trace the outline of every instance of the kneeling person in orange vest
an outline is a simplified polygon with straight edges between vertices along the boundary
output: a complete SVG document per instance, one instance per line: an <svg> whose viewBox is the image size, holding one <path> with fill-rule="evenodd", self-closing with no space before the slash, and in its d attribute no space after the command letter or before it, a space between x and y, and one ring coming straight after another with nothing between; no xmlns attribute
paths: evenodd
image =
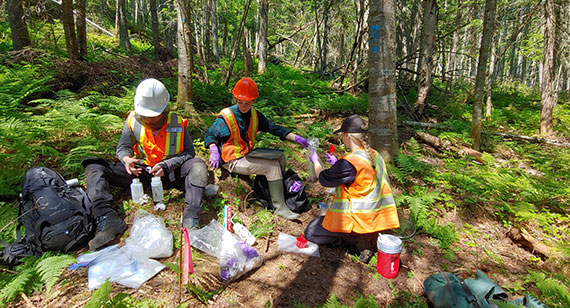
<svg viewBox="0 0 570 308"><path fill-rule="evenodd" d="M309 144L306 139L295 134L290 130L275 124L254 108L253 105L259 95L256 83L248 76L238 81L232 91L233 97L238 103L221 111L207 132L205 138L205 146L211 151L209 161L213 169L221 166L230 172L247 175L254 174L265 175L268 181L272 203L276 210L275 213L286 219L292 220L297 219L299 215L290 211L285 202L284 195L282 174L286 166L286 159L284 155L274 159L246 156L254 148L256 137L258 131L268 132L285 140L296 142L306 148Z"/></svg>
<svg viewBox="0 0 570 308"><path fill-rule="evenodd" d="M396 208L388 178L385 164L379 153L369 147L367 140L367 132L366 123L360 116L352 115L344 120L341 127L333 133L341 132L342 141L351 152L338 160L334 155L326 153L327 160L332 166L328 169L324 169L319 160L315 151L309 159L315 164L315 170L321 185L327 187L337 187L331 204L326 214L315 219L309 223L304 232L306 239L317 244L346 245L359 250L361 261L367 261L372 255L378 233L380 231L399 227L399 223Z"/></svg>
<svg viewBox="0 0 570 308"><path fill-rule="evenodd" d="M160 177L165 188L177 187L185 190L185 204L182 226L190 230L198 227L200 214L202 210L201 201L208 177L206 164L202 159L196 158L192 140L188 132L186 120L170 111L168 104L170 96L164 85L156 79L146 79L137 86L134 101L134 110L127 117L116 151L120 163L107 161L100 159L84 159L87 193L93 204L92 213L96 220L96 235L89 243L90 249L94 250L106 244L127 229L125 224L111 205L112 201L109 185L128 188L134 178L138 177L144 185L149 185L153 176ZM150 171L144 170L141 165L150 166Z"/></svg>

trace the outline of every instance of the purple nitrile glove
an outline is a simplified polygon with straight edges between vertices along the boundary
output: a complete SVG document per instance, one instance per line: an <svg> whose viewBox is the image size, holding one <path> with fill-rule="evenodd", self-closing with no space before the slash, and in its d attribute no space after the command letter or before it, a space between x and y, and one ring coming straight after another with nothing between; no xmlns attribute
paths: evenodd
<svg viewBox="0 0 570 308"><path fill-rule="evenodd" d="M329 153L325 153L326 158L328 162L332 165L334 165L338 160L334 155Z"/></svg>
<svg viewBox="0 0 570 308"><path fill-rule="evenodd" d="M316 152L316 151L313 150L313 152L311 156L310 155L309 159L314 165L315 163L315 162L319 160L319 158Z"/></svg>
<svg viewBox="0 0 570 308"><path fill-rule="evenodd" d="M220 154L216 144L212 143L209 147L211 153L209 159L210 165L211 165L213 169L215 169L219 167L220 159Z"/></svg>
<svg viewBox="0 0 570 308"><path fill-rule="evenodd" d="M296 135L295 136L295 142L301 145L305 148L306 148L310 145L309 144L308 140L300 136Z"/></svg>
<svg viewBox="0 0 570 308"><path fill-rule="evenodd" d="M301 189L302 185L302 182L300 181L295 180L291 185L290 190L290 192L297 192Z"/></svg>
<svg viewBox="0 0 570 308"><path fill-rule="evenodd" d="M239 241L241 242L238 242L244 254L247 258L248 260L259 256L256 250L250 246L245 242L243 241Z"/></svg>

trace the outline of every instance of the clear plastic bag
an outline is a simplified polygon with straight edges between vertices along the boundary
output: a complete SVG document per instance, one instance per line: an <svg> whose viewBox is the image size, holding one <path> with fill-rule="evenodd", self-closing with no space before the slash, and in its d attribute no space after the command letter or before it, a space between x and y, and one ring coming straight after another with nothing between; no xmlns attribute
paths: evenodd
<svg viewBox="0 0 570 308"><path fill-rule="evenodd" d="M319 249L317 244L307 241L307 246L304 248L299 248L296 244L297 238L288 234L280 232L278 236L278 250L287 252L298 253L304 254L316 257L320 257Z"/></svg>
<svg viewBox="0 0 570 308"><path fill-rule="evenodd" d="M173 252L173 238L172 234L165 226L163 219L145 211L139 210L135 215L134 222L130 232L130 236L126 239L124 248L129 253L140 258L163 258L172 256Z"/></svg>
<svg viewBox="0 0 570 308"><path fill-rule="evenodd" d="M219 276L226 282L230 282L235 280L244 274L255 268L259 267L263 261L255 249L245 242L241 240L235 235L226 230L216 221L212 220L208 225L201 229L189 232L189 238L192 246L210 255L217 257L219 261Z"/></svg>
<svg viewBox="0 0 570 308"><path fill-rule="evenodd" d="M310 158L314 150L315 152L319 145L319 141L317 138L311 137L313 138L309 138L308 143L309 141L309 147L308 145L306 153L307 161L307 170L308 176L307 180L310 182L313 182L317 180L317 178L314 164L311 162ZM319 161L320 163L320 158Z"/></svg>
<svg viewBox="0 0 570 308"><path fill-rule="evenodd" d="M138 288L146 281L162 270L165 266L159 262L148 258L138 258L128 253L122 248L108 251L93 260L89 263L88 278L88 288L92 290L97 288L104 283L107 278L120 284L133 288Z"/></svg>

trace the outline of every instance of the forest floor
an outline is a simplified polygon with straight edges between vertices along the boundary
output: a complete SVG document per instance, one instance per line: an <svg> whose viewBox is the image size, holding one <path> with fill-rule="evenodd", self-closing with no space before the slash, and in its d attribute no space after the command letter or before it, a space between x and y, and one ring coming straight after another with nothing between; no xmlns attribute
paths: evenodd
<svg viewBox="0 0 570 308"><path fill-rule="evenodd" d="M334 295L343 305L353 305L359 296L374 296L380 307L425 307L426 300L423 294L423 282L429 275L443 271L453 272L464 278L472 277L479 268L500 286L512 286L506 290L512 298L522 295L523 288L515 288L522 285L528 269L547 269L553 272L569 271L561 269L547 258L538 258L525 248L515 243L506 235L509 230L492 214L493 209L482 206L442 212L438 221L454 225L460 240L451 246L453 257L448 257L449 251L440 249L436 239L419 232L412 239L404 241L399 276L389 281L376 273L376 263L364 264L341 248L319 246L320 258L279 251L277 241L280 232L296 236L302 234L308 223L319 215L317 200L329 201L333 198L319 183L304 183L309 185L307 193L313 203L311 210L302 214L298 220L290 222L274 215L272 223L276 225L269 237L257 239L253 247L263 256L263 265L228 284L224 284L218 276L218 260L194 249L194 274L191 281L201 293L200 297L186 288L179 289L178 274L168 267L137 289L133 289L113 283L112 296L122 292L141 300L149 300L161 307L176 307L179 302L188 307L314 307L321 306ZM55 286L49 294L34 294L25 302L12 303L14 307L82 307L91 299L92 293L87 287L87 268L81 268L74 271L66 270L60 283ZM223 191L225 200L241 199L239 207L233 211L246 227L256 219L255 213L261 209L261 205L250 197L243 202L252 189L252 184L242 179L227 177L224 181L212 176L211 182L220 185L218 196L205 197L204 211L200 220L201 226L205 226L213 219L217 219L219 210L212 205ZM170 192L171 196L166 210L153 214L164 217L170 231L177 232L177 224L183 205L183 194L175 190ZM304 151L296 145L279 143L278 147L291 147L295 151L294 159L289 158L289 167L297 171L305 170L306 166L303 161ZM176 248L172 257L158 260L163 263L177 263L179 254ZM129 210L123 217L131 228L135 211ZM434 166L442 165L438 157L428 157L429 163ZM128 199L128 191L116 191L118 198ZM541 232L527 224L527 230ZM396 194L400 193L399 188L392 182ZM121 241L129 235L128 229ZM533 234L537 239L541 234ZM459 199L463 196L452 196Z"/></svg>

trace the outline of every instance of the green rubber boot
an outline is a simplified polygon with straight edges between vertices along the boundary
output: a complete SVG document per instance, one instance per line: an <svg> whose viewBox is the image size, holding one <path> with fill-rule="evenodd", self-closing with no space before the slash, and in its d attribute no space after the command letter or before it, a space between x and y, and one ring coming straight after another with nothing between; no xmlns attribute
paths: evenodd
<svg viewBox="0 0 570 308"><path fill-rule="evenodd" d="M274 181L268 181L268 185L273 205L275 209L275 214L276 214L286 219L290 220L294 220L299 218L299 214L292 212L287 206L284 199L283 180L276 180Z"/></svg>

